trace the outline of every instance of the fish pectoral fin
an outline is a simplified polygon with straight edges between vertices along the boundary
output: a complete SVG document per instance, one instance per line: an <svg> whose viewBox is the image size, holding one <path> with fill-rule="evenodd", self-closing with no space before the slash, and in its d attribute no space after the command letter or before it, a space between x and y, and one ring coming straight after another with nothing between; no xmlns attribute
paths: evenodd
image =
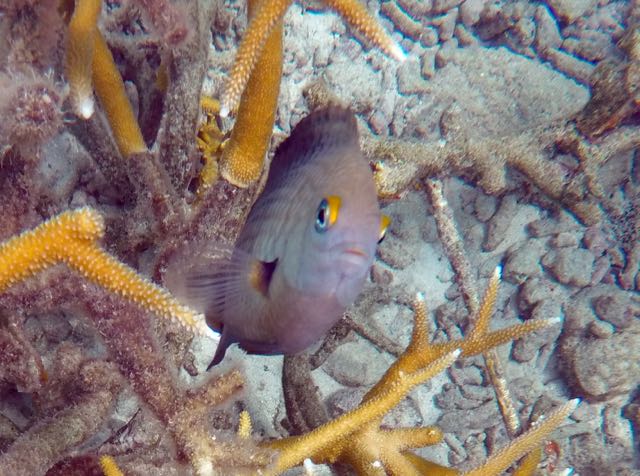
<svg viewBox="0 0 640 476"><path fill-rule="evenodd" d="M266 262L255 259L251 264L248 275L248 278L250 286L261 294L266 298L268 297L270 286L278 261L277 259L270 262Z"/></svg>

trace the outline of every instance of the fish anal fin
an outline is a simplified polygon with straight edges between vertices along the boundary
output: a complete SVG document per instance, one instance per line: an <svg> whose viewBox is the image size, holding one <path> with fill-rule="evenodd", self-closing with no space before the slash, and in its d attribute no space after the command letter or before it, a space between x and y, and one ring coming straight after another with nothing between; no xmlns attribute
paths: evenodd
<svg viewBox="0 0 640 476"><path fill-rule="evenodd" d="M238 340L232 336L231 332L223 326L222 333L219 343L213 358L211 362L207 368L207 371L222 361L226 353L227 348L234 343L238 342Z"/></svg>
<svg viewBox="0 0 640 476"><path fill-rule="evenodd" d="M265 297L268 297L269 289L273 276L275 270L277 266L277 260L270 262L265 262L258 260L254 260L250 267L248 278L250 286Z"/></svg>

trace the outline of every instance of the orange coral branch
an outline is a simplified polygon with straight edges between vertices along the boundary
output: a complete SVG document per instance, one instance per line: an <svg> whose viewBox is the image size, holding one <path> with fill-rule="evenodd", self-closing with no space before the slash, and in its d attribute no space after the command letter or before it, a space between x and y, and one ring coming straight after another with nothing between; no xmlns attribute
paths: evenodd
<svg viewBox="0 0 640 476"><path fill-rule="evenodd" d="M366 424L382 416L401 401L410 390L417 385L433 377L451 365L459 355L459 350L447 354L417 372L406 374L400 374L395 382L377 395L362 404L357 408L317 428L311 432L301 436L282 439L267 443L270 447L281 450L274 468L263 474L277 474L300 463L307 457L314 459L327 451L331 452L332 446L339 446L339 442L345 440L351 434Z"/></svg>
<svg viewBox="0 0 640 476"><path fill-rule="evenodd" d="M465 339L439 344L429 344L428 339L426 306L422 294L418 294L414 302L414 327L410 344L405 351L387 371L377 384L364 396L359 407L301 436L274 441L266 445L281 451L276 464L265 474L276 474L298 464L305 458L310 458L316 462L333 463L337 461L346 462L356 469L359 474L401 474L409 476L422 474L447 475L460 473L427 461L411 453L408 449L438 442L442 439L442 434L438 428L404 428L389 430L379 428L382 417L390 408L399 402L414 385L434 376L439 371L449 366L462 350L466 356L480 353L539 328L555 323L557 319L532 321L493 332L487 332L488 322L493 310L500 280L500 274L498 269L489 284L475 326ZM471 474L497 474L535 446L576 407L573 400L534 429L514 441ZM415 383L408 384L408 379Z"/></svg>
<svg viewBox="0 0 640 476"><path fill-rule="evenodd" d="M513 462L534 449L541 444L542 440L556 427L573 412L580 402L580 399L574 399L569 401L552 413L543 419L533 424L529 430L494 455L483 465L471 471L465 473L465 476L481 476L489 474L499 474L510 466Z"/></svg>
<svg viewBox="0 0 640 476"><path fill-rule="evenodd" d="M263 50L271 32L281 20L293 0L266 0L261 3L249 23L246 33L237 50L236 57L229 76L221 102L221 116L226 117L237 105Z"/></svg>
<svg viewBox="0 0 640 476"><path fill-rule="evenodd" d="M352 28L365 37L387 54L402 62L406 59L406 55L399 45L390 37L382 27L369 13L362 3L357 0L324 0L327 4L343 17Z"/></svg>
<svg viewBox="0 0 640 476"><path fill-rule="evenodd" d="M121 75L116 67L111 53L101 33L97 30L95 36L92 77L96 93L106 114L117 145L120 152L124 157L128 157L132 154L144 152L147 148L137 121L127 95Z"/></svg>
<svg viewBox="0 0 640 476"><path fill-rule="evenodd" d="M94 53L94 40L97 30L97 21L101 11L102 0L78 0L69 24L65 63L65 74L70 85L70 95L73 107L77 115L85 119L91 117L94 111L94 104L92 84L92 65Z"/></svg>
<svg viewBox="0 0 640 476"><path fill-rule="evenodd" d="M99 247L97 242L104 236L104 223L102 218L96 211L89 208L82 208L77 210L64 212L32 230L24 232L0 245L0 292L17 283L57 263L63 263L79 273L88 280L139 305L144 309L161 317L169 319L195 331L202 333L205 329L203 316L177 302L168 292L139 275L135 270L122 263Z"/></svg>
<svg viewBox="0 0 640 476"><path fill-rule="evenodd" d="M105 476L124 476L124 475L118 466L114 458L108 455L104 455L100 457L100 465L103 472Z"/></svg>
<svg viewBox="0 0 640 476"><path fill-rule="evenodd" d="M245 187L258 179L262 170L273 129L281 80L283 55L282 48L283 25L281 18L273 27L258 58L244 90L231 136L223 151L220 170L223 177L236 186ZM269 0L249 0L249 13L256 9L260 13Z"/></svg>

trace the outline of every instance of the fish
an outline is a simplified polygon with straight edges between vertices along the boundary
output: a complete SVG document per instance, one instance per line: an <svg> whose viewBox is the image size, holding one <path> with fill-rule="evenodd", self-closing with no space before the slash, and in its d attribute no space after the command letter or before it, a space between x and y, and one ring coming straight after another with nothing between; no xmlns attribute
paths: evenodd
<svg viewBox="0 0 640 476"><path fill-rule="evenodd" d="M384 235L390 219L381 213L372 171L360 148L356 118L349 109L330 105L313 112L299 122L290 135L276 150L263 191L253 205L233 248L224 259L206 265L208 270L193 273L187 281L191 296L202 301L208 326L222 333L219 344L209 368L219 363L230 345L236 342L246 352L254 354L295 354L308 348L326 334L360 293L373 262L377 244Z"/></svg>

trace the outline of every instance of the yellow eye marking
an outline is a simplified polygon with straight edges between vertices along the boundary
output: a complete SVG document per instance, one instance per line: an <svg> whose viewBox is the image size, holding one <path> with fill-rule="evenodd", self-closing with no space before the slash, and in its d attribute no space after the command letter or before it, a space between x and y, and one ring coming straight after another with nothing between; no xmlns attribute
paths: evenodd
<svg viewBox="0 0 640 476"><path fill-rule="evenodd" d="M334 225L338 217L341 204L341 197L334 195L328 195L326 199L328 206L328 226L330 227Z"/></svg>
<svg viewBox="0 0 640 476"><path fill-rule="evenodd" d="M386 234L387 229L391 222L391 218L387 215L382 214L384 215L381 215L380 227L379 238L378 242L382 241L384 238Z"/></svg>

